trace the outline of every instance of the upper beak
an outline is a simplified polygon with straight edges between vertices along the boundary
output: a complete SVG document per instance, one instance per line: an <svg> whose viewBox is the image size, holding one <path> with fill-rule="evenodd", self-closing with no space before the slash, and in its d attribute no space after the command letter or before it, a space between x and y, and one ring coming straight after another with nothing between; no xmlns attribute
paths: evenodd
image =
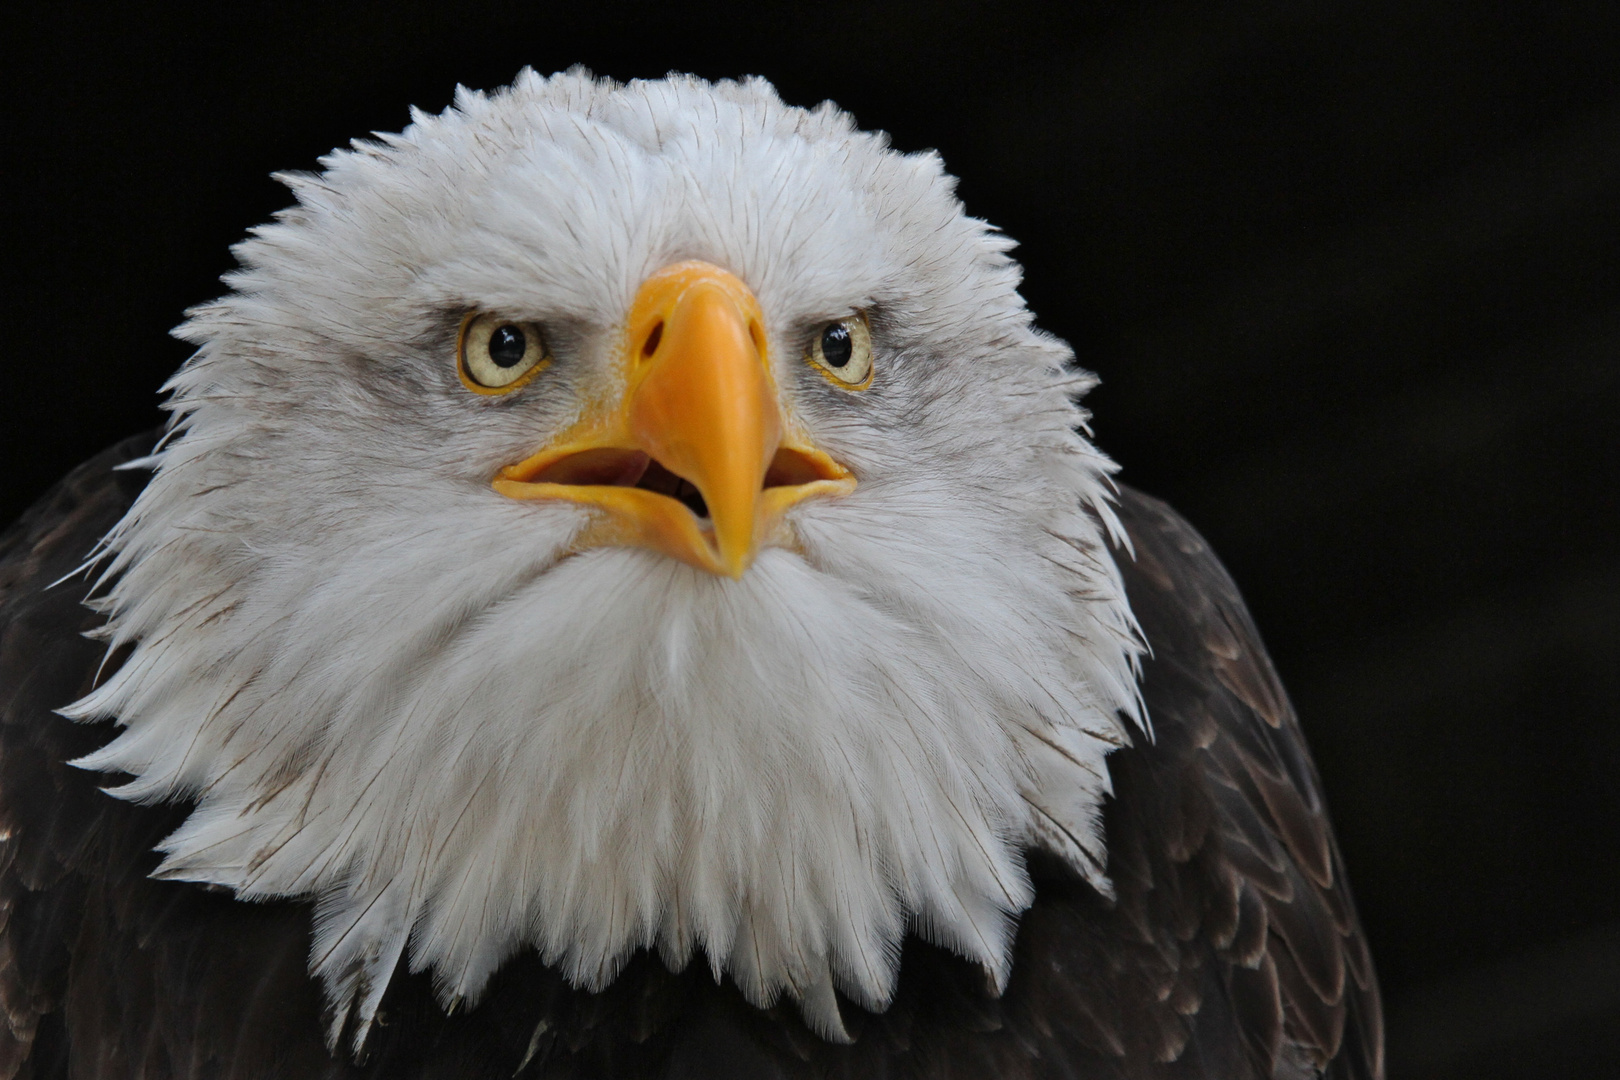
<svg viewBox="0 0 1620 1080"><path fill-rule="evenodd" d="M788 507L811 495L848 493L856 484L849 471L822 452L786 422L771 369L759 302L740 279L713 264L689 260L665 268L644 281L631 307L619 359L617 392L587 408L582 418L537 454L500 470L492 484L499 493L519 499L560 498L591 506L600 512L577 542L581 546L621 545L651 548L717 574L740 578L764 544L790 542L782 516Z"/></svg>

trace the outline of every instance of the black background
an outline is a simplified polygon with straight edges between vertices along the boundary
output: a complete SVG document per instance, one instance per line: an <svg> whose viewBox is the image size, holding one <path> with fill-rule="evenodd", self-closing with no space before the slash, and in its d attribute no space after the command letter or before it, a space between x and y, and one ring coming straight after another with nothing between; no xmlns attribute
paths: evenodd
<svg viewBox="0 0 1620 1080"><path fill-rule="evenodd" d="M905 149L939 148L969 208L1019 239L1030 305L1105 381L1091 399L1098 442L1124 465L1124 480L1167 498L1208 534L1244 588L1313 743L1388 997L1392 1077L1613 1075L1620 1040L1620 498L1620 4L1417 1L1081 4L559 5L484 7L441 2L173 9L37 7L11 20L3 144L8 268L0 520L9 520L77 460L159 420L156 389L187 353L165 335L188 305L217 295L231 243L290 199L266 174L301 167L351 137L407 124L406 105L444 108L456 82L493 89L527 63L545 72L580 62L613 77L766 74L794 104L832 98Z"/></svg>

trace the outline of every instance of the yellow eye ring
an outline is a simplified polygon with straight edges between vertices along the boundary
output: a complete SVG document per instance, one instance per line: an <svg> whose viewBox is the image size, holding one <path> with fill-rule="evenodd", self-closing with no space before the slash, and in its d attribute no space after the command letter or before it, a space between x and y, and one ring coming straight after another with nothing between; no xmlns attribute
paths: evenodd
<svg viewBox="0 0 1620 1080"><path fill-rule="evenodd" d="M868 320L864 313L858 312L825 325L812 338L806 353L806 360L834 385L847 390L864 390L871 384L875 369Z"/></svg>
<svg viewBox="0 0 1620 1080"><path fill-rule="evenodd" d="M521 387L550 364L551 358L541 327L536 323L512 320L489 313L468 313L462 321L457 338L457 372L464 386L475 393L483 395L504 395Z"/></svg>

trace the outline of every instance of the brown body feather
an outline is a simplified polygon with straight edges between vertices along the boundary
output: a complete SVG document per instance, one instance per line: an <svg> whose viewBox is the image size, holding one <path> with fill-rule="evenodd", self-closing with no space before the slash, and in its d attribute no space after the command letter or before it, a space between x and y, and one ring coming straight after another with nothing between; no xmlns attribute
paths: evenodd
<svg viewBox="0 0 1620 1080"><path fill-rule="evenodd" d="M322 1043L321 995L306 973L311 906L299 903L246 904L218 891L150 879L154 846L185 817L185 807L135 807L101 793L102 778L65 764L108 740L110 727L73 724L52 712L88 691L104 657L82 634L98 625L80 578L47 588L75 568L141 489L146 473L111 471L151 447L150 436L128 440L76 470L0 539L0 1079L91 1078L584 1077L1246 1078L1324 1075L1340 1080L1382 1076L1382 1033L1377 985L1308 753L1296 720L1233 583L1196 532L1161 502L1125 489L1120 508L1136 557L1119 556L1131 603L1153 651L1141 684L1155 735L1109 757L1115 792L1105 814L1113 902L1043 858L1034 862L1039 898L1021 920L1011 985L993 999L980 973L950 954L908 938L895 1003L880 1016L843 1004L854 1045L836 1047L809 1034L790 1007L760 1012L698 965L676 974L643 954L601 995L578 992L531 956L508 962L477 1009L445 1017L425 975L398 976L361 1062L333 1058Z"/></svg>

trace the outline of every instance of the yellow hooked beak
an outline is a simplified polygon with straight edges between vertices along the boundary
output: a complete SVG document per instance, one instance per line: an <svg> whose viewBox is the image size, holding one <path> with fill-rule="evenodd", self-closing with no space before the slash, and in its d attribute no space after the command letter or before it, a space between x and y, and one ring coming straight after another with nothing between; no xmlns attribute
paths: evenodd
<svg viewBox="0 0 1620 1080"><path fill-rule="evenodd" d="M661 552L718 575L740 578L765 544L791 544L782 514L807 496L847 494L857 483L847 469L816 448L785 417L771 370L759 302L740 279L711 263L690 260L665 267L643 282L631 307L619 362L617 392L586 407L583 417L537 454L500 470L492 484L499 493L517 499L565 498L599 512L575 546L640 546Z"/></svg>

